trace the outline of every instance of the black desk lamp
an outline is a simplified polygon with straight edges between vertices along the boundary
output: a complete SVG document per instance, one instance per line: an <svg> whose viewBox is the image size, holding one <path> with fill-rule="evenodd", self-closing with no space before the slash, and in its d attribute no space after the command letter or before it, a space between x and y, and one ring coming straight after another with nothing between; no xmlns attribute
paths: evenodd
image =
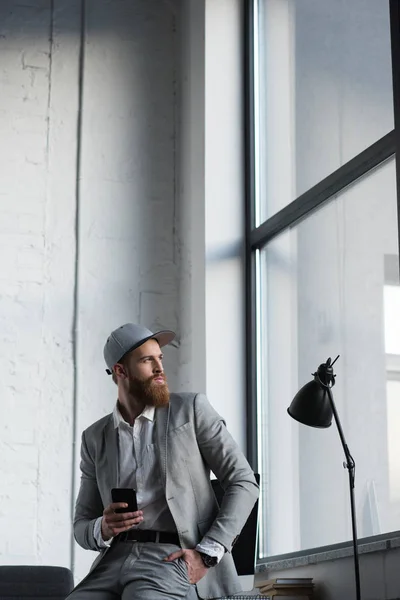
<svg viewBox="0 0 400 600"><path fill-rule="evenodd" d="M355 462L351 455L345 439L337 411L334 403L331 389L335 383L335 375L333 371L333 365L339 357L332 363L329 357L325 364L319 366L317 372L313 374L314 380L303 386L295 396L288 410L289 415L300 423L317 428L328 428L331 424L333 415L344 451L345 457L344 467L348 469L349 477L351 512L354 558L354 564L356 588L356 599L361 600L359 565L359 561L357 541L356 514L354 495L355 475Z"/></svg>

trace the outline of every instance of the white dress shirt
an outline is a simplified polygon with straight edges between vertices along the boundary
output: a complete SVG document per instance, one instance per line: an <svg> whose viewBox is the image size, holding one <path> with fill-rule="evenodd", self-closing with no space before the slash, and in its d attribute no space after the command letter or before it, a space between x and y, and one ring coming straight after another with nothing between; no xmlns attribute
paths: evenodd
<svg viewBox="0 0 400 600"><path fill-rule="evenodd" d="M154 433L155 413L155 407L145 407L141 414L135 419L133 426L125 421L116 405L113 411L114 426L118 431L118 487L125 488L133 488L136 492L138 509L143 511L143 521L134 528L176 533L176 527L165 498L161 475L155 453ZM225 547L211 538L204 537L195 549L217 558L219 563L225 552ZM113 538L105 542L102 537L101 530L102 516L95 521L94 536L99 548L110 546Z"/></svg>

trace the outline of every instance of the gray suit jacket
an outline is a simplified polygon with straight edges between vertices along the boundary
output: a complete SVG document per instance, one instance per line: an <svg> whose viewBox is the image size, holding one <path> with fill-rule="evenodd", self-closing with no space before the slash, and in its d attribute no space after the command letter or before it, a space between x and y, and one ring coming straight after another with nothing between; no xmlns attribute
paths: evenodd
<svg viewBox="0 0 400 600"><path fill-rule="evenodd" d="M155 420L156 450L165 489L165 497L175 523L182 547L192 549L206 535L219 542L228 550L219 564L210 570L197 584L198 595L203 598L213 598L230 595L241 591L231 553L232 545L242 529L258 496L258 487L251 468L226 428L223 420L212 407L205 395L185 394L171 394L169 406L156 409ZM81 452L81 483L75 509L74 526L75 539L85 549L99 550L93 535L95 520L111 502L111 489L117 486L117 435L111 414L94 423L83 432ZM215 474L225 491L222 506L218 507L210 482L210 470ZM93 564L92 570L105 554L104 548Z"/></svg>

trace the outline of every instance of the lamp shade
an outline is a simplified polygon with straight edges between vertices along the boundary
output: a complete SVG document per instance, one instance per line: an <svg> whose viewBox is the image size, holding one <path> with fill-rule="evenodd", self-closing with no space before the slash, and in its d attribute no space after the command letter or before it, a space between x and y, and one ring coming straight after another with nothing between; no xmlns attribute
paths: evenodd
<svg viewBox="0 0 400 600"><path fill-rule="evenodd" d="M326 428L331 425L333 412L331 406L327 390L322 387L318 381L313 380L302 387L297 393L287 410L290 416L301 423L312 427L321 428Z"/></svg>

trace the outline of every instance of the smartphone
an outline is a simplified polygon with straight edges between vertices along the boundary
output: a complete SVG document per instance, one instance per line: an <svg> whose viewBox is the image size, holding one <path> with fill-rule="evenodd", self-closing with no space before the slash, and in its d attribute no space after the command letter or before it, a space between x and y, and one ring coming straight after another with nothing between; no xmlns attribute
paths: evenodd
<svg viewBox="0 0 400 600"><path fill-rule="evenodd" d="M137 499L135 490L131 488L114 488L111 490L112 502L120 502L127 503L129 507L125 508L116 509L115 512L117 513L134 512L138 510Z"/></svg>

